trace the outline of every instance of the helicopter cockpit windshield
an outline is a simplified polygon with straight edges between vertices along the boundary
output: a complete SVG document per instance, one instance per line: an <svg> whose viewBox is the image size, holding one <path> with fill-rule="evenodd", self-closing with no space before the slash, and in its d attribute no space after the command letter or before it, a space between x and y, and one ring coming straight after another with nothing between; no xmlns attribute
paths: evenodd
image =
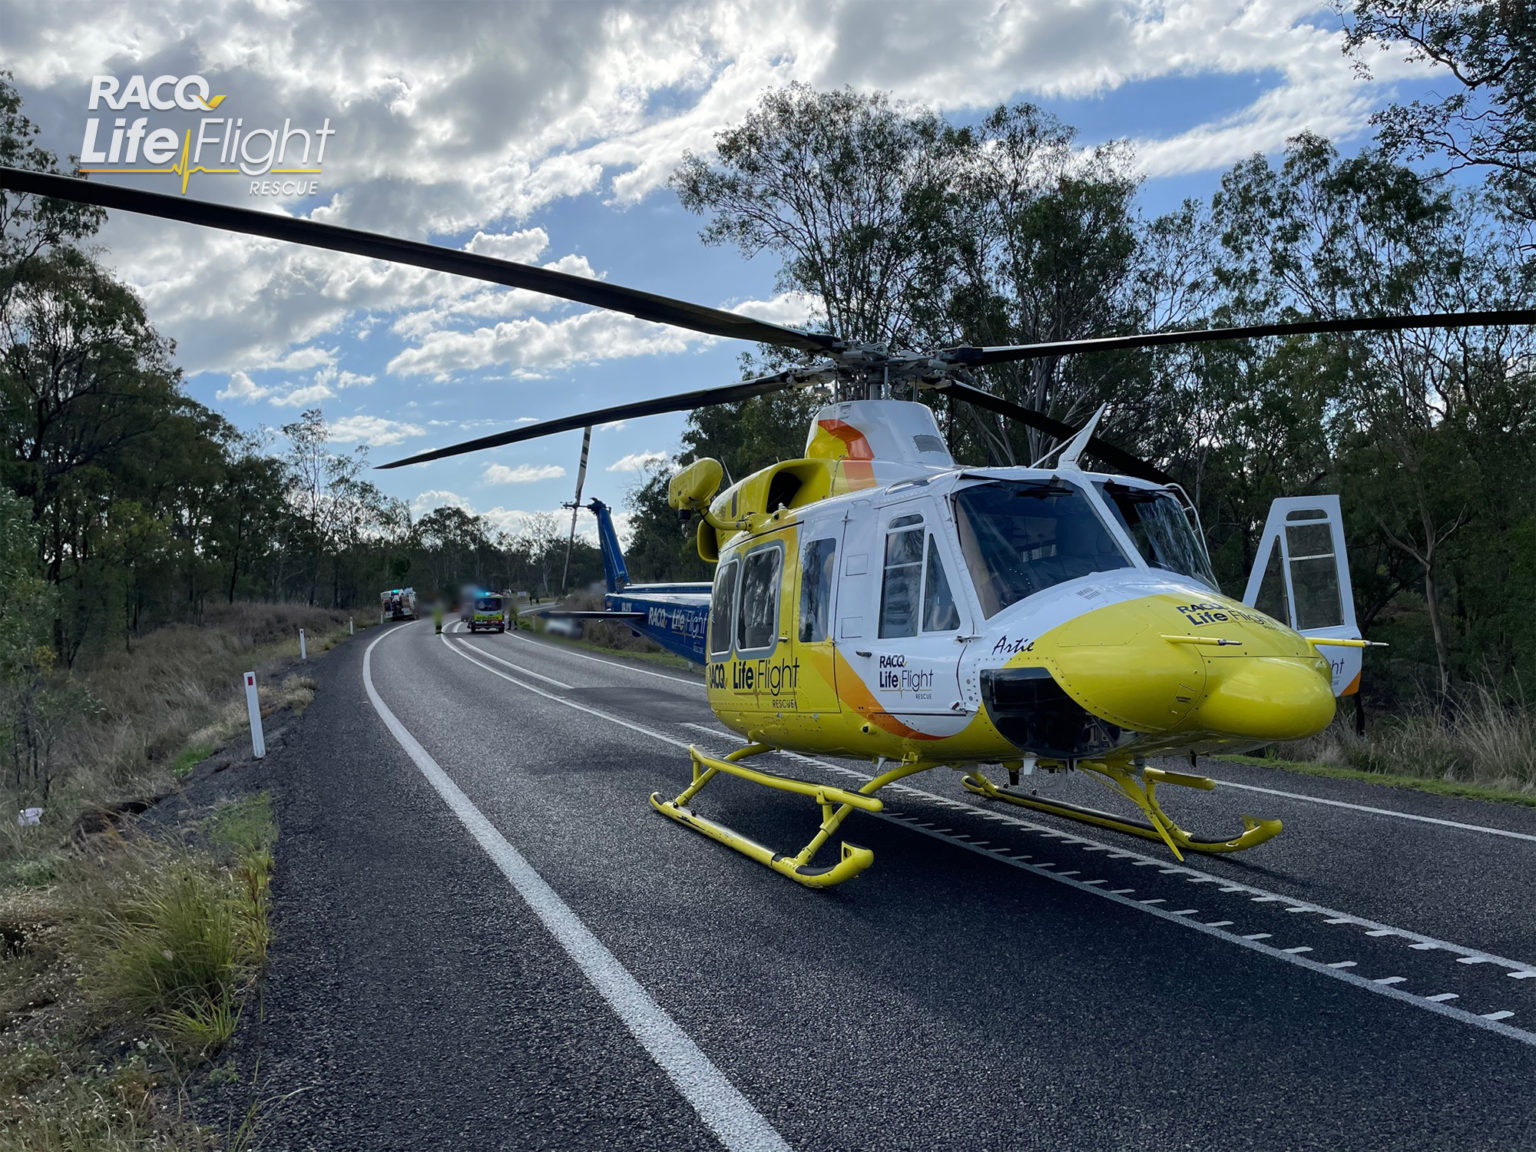
<svg viewBox="0 0 1536 1152"><path fill-rule="evenodd" d="M1048 481L992 481L961 489L953 498L961 548L984 614L989 617L1014 603L1057 584L1094 573L1133 566L1101 520L1086 492L1069 483L1056 479Z"/></svg>
<svg viewBox="0 0 1536 1152"><path fill-rule="evenodd" d="M1215 590L1219 590L1206 553L1177 495L1166 489L1146 489L1109 481L1101 482L1097 486L1149 565L1195 578Z"/></svg>

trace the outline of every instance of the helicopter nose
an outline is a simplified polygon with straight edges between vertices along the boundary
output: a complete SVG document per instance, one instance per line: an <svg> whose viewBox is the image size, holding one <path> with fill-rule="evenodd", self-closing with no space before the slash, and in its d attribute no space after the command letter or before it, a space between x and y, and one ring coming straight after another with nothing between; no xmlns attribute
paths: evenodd
<svg viewBox="0 0 1536 1152"><path fill-rule="evenodd" d="M1237 603L1209 598L1199 605L1179 604L1174 596L1153 595L1086 612L1048 632L998 668L981 672L980 685L982 701L998 732L1016 746L1036 754L1066 759L1100 756L1131 743L1146 747L1148 739L1164 747L1253 745L1305 737L1323 729L1333 718L1335 705L1327 661L1318 656L1301 636ZM1212 614L1211 627L1189 618L1195 607Z"/></svg>
<svg viewBox="0 0 1536 1152"><path fill-rule="evenodd" d="M1264 741L1298 739L1320 731L1332 720L1336 708L1330 681L1318 673L1312 661L1280 656L1214 660L1209 662L1205 695L1185 722L1186 726Z"/></svg>

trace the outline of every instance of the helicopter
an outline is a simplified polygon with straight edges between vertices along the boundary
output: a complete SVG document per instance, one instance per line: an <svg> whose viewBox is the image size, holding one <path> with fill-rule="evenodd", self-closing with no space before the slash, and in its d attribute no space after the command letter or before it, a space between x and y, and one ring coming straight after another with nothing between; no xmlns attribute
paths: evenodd
<svg viewBox="0 0 1536 1152"><path fill-rule="evenodd" d="M852 813L881 811L880 788L940 766L964 771L963 786L975 795L1162 842L1174 854L1243 852L1275 837L1282 822L1242 816L1243 831L1226 839L1194 836L1163 811L1157 785L1213 789L1210 778L1153 766L1149 758L1238 751L1320 732L1334 717L1336 697L1358 691L1364 647L1355 621L1338 497L1285 497L1272 504L1243 599L1218 590L1194 504L1170 475L1095 435L1103 410L1078 429L976 386L974 368L1040 357L1274 336L1536 323L1536 309L1335 318L1001 346L905 350L848 341L584 277L337 226L45 173L0 167L1 188L367 256L538 292L708 334L754 341L815 359L770 375L522 426L382 464L391 469L578 429L599 424L738 401L788 388L831 387L834 399L814 413L802 456L763 468L722 490L722 463L702 458L670 479L668 503L695 526L698 553L717 568L712 583L631 584L607 506L593 499L608 594L602 611L540 610L550 616L612 618L705 668L708 706L744 743L722 757L691 746L691 782L676 796L650 795L655 810L810 888L828 888L862 873L874 860L870 850L843 840L831 864L815 859ZM818 829L797 853L780 853L697 811L696 797L720 774L811 799L822 813ZM1059 446L1028 467L965 467L952 458L931 407L897 393L940 393L1053 436ZM878 773L856 791L790 777L743 763L773 750L874 761ZM1141 819L1009 790L1033 772L1089 772L1132 803Z"/></svg>

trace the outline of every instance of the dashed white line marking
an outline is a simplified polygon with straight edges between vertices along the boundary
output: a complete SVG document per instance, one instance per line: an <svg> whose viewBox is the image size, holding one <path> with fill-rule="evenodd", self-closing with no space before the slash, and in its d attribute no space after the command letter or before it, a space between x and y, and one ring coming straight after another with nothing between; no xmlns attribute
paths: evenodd
<svg viewBox="0 0 1536 1152"><path fill-rule="evenodd" d="M1499 1033L1528 1045L1536 1046L1536 1034L1454 1008L1432 1003L1390 987L1366 979L1348 971L1332 969L1303 955L1292 955L1259 942L1271 935L1263 933L1240 937L1183 917L1175 917L1166 910L1126 899L1124 894L1135 889L1108 890L1091 886L1077 878L1060 876L1036 864L1008 861L1012 865L1046 878L1067 884L1167 920L1311 970L1453 1019ZM525 689L550 700L656 738L672 746L686 747L686 743L598 709L556 696L531 684L522 683ZM1382 925L1356 917L1355 922L1421 941L1433 948L1442 948L1465 955L1488 955L1491 962L1516 970L1529 970L1536 977L1536 967ZM949 839L949 830L929 830L913 828L885 813L873 813L872 817L934 838L947 840L956 846L995 859L1002 858L989 851ZM974 805L957 803L909 785L893 784L891 790L975 813L985 810ZM871 776L815 758L796 756L838 773L867 781ZM1262 902L1290 900L1282 896L1239 884L1234 890L1260 893ZM1049 835L1054 830L1010 816L1007 823ZM1110 857L1154 864L1166 863L1123 851L1110 851ZM482 668L515 683L519 682L481 663ZM1312 904L1312 909L1332 915L1340 915L1334 910ZM478 664L472 657L450 645L450 649ZM1077 838L1074 843L1088 845L1094 842Z"/></svg>
<svg viewBox="0 0 1536 1152"><path fill-rule="evenodd" d="M1311 952L1315 949L1309 946L1300 946L1281 950L1288 955L1299 955L1305 953Z"/></svg>
<svg viewBox="0 0 1536 1152"><path fill-rule="evenodd" d="M1489 962L1487 958L1483 956L1465 956L1457 958L1456 962L1465 965L1475 965Z"/></svg>
<svg viewBox="0 0 1536 1152"><path fill-rule="evenodd" d="M1165 903L1167 902L1165 898L1154 898L1150 899L1144 899L1137 902L1143 905L1153 905Z"/></svg>
<svg viewBox="0 0 1536 1152"><path fill-rule="evenodd" d="M641 668L629 664L602 658L576 651L563 645L557 645L544 641L536 641L517 632L506 634L529 645L559 652L566 655L618 668L624 671L645 675L681 683L696 688L702 686L702 680L693 680Z"/></svg>
<svg viewBox="0 0 1536 1152"><path fill-rule="evenodd" d="M1520 980L1536 978L1536 970L1521 970L1519 971L1513 971L1506 973L1509 977Z"/></svg>
<svg viewBox="0 0 1536 1152"><path fill-rule="evenodd" d="M1501 1010L1492 1012L1481 1014L1481 1018L1492 1021L1497 1021L1509 1018L1514 1015L1514 1012L1507 1010Z"/></svg>
<svg viewBox="0 0 1536 1152"><path fill-rule="evenodd" d="M1382 937L1396 935L1398 934L1397 930L1392 928L1381 928L1366 932L1365 935L1372 937Z"/></svg>
<svg viewBox="0 0 1536 1152"><path fill-rule="evenodd" d="M1228 920L1223 921L1207 922L1207 927L1216 928L1227 927L1232 926L1235 922Z"/></svg>
<svg viewBox="0 0 1536 1152"><path fill-rule="evenodd" d="M1424 997L1425 1000L1436 1003L1442 1003L1459 998L1459 994L1451 993L1441 993L1435 995Z"/></svg>
<svg viewBox="0 0 1536 1152"><path fill-rule="evenodd" d="M1408 946L1414 950L1424 951L1435 950L1439 948L1439 944L1436 942L1425 941Z"/></svg>
<svg viewBox="0 0 1536 1152"><path fill-rule="evenodd" d="M1024 864L1015 866L1039 876L1072 886L1084 892L1096 894L1142 912L1230 942L1272 958L1286 962L1372 992L1377 995L1419 1008L1474 1027L1495 1032L1530 1046L1536 1046L1536 1032L1531 1032L1450 1006L1425 1000L1390 986L1378 984L1347 970L1333 968L1302 954L1307 948L1281 951L1259 942L1259 937L1237 937L1188 918L1176 917L1166 910L1144 904L1092 887L1079 880L1068 878ZM883 813L876 813L872 818L898 824Z"/></svg>
<svg viewBox="0 0 1536 1152"><path fill-rule="evenodd" d="M1272 934L1268 933L1256 933L1242 936L1242 939L1253 941L1258 941L1272 938Z"/></svg>
<svg viewBox="0 0 1536 1152"><path fill-rule="evenodd" d="M1132 893L1136 890L1133 888L1121 888L1123 889L1108 890L1108 894L1113 895L1123 895Z"/></svg>
<svg viewBox="0 0 1536 1152"><path fill-rule="evenodd" d="M1353 917L1349 916L1341 916L1325 919L1324 923L1331 925L1335 925L1355 922Z"/></svg>
<svg viewBox="0 0 1536 1152"><path fill-rule="evenodd" d="M1171 911L1171 915L1182 916L1189 915L1197 913L1200 910L1193 908L1188 909Z"/></svg>
<svg viewBox="0 0 1536 1152"><path fill-rule="evenodd" d="M1373 983L1385 985L1392 985L1405 982L1407 978L1402 976L1391 976L1377 979Z"/></svg>
<svg viewBox="0 0 1536 1152"><path fill-rule="evenodd" d="M535 671L523 667L493 654L479 647L472 646L467 638L461 634L455 634L455 638L469 650L474 652L477 656L494 661L521 674L530 676L560 688L575 690L572 685Z"/></svg>
<svg viewBox="0 0 1536 1152"><path fill-rule="evenodd" d="M1373 814L1531 842L1536 842L1536 834L1525 833L1402 812L1256 786L1216 780L1218 786L1271 795L1329 806L1360 811Z"/></svg>
<svg viewBox="0 0 1536 1152"><path fill-rule="evenodd" d="M1345 960L1328 964L1328 968L1339 969L1357 967L1357 962L1352 960Z"/></svg>
<svg viewBox="0 0 1536 1152"><path fill-rule="evenodd" d="M525 859L471 801L385 705L371 678L371 657L378 644L405 629L395 629L374 640L364 652L362 676L367 695L387 730L547 929L706 1124L728 1148L752 1152L789 1152L788 1144Z"/></svg>

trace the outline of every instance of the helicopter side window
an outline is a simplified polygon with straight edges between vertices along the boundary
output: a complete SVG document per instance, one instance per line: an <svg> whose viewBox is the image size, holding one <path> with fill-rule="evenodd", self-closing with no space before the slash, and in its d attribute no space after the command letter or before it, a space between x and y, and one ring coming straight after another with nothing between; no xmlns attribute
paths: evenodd
<svg viewBox="0 0 1536 1152"><path fill-rule="evenodd" d="M1192 577L1214 589L1218 588L1205 550L1177 496L1165 489L1145 489L1110 481L1097 484L1149 566Z"/></svg>
<svg viewBox="0 0 1536 1152"><path fill-rule="evenodd" d="M805 547L802 557L799 641L804 642L819 642L828 638L837 540L830 538L810 541Z"/></svg>
<svg viewBox="0 0 1536 1152"><path fill-rule="evenodd" d="M988 618L1010 605L1064 581L1131 566L1083 491L1066 482L998 481L978 484L959 491L954 498L957 528L962 550L983 611Z"/></svg>
<svg viewBox="0 0 1536 1152"><path fill-rule="evenodd" d="M721 566L716 578L709 619L710 641L709 647L712 657L730 656L734 626L735 593L739 561L733 559Z"/></svg>
<svg viewBox="0 0 1536 1152"><path fill-rule="evenodd" d="M881 638L905 637L917 635L923 564L924 533L921 516L904 516L892 521L891 528L915 523L915 527L889 532L886 537L879 634Z"/></svg>
<svg viewBox="0 0 1536 1152"><path fill-rule="evenodd" d="M923 631L952 631L960 627L959 612L950 587L934 536L930 533L927 539L927 556L925 568L922 627Z"/></svg>
<svg viewBox="0 0 1536 1152"><path fill-rule="evenodd" d="M770 649L776 640L779 593L779 577L782 548L773 546L753 551L745 559L741 577L741 589L737 619L737 651Z"/></svg>

